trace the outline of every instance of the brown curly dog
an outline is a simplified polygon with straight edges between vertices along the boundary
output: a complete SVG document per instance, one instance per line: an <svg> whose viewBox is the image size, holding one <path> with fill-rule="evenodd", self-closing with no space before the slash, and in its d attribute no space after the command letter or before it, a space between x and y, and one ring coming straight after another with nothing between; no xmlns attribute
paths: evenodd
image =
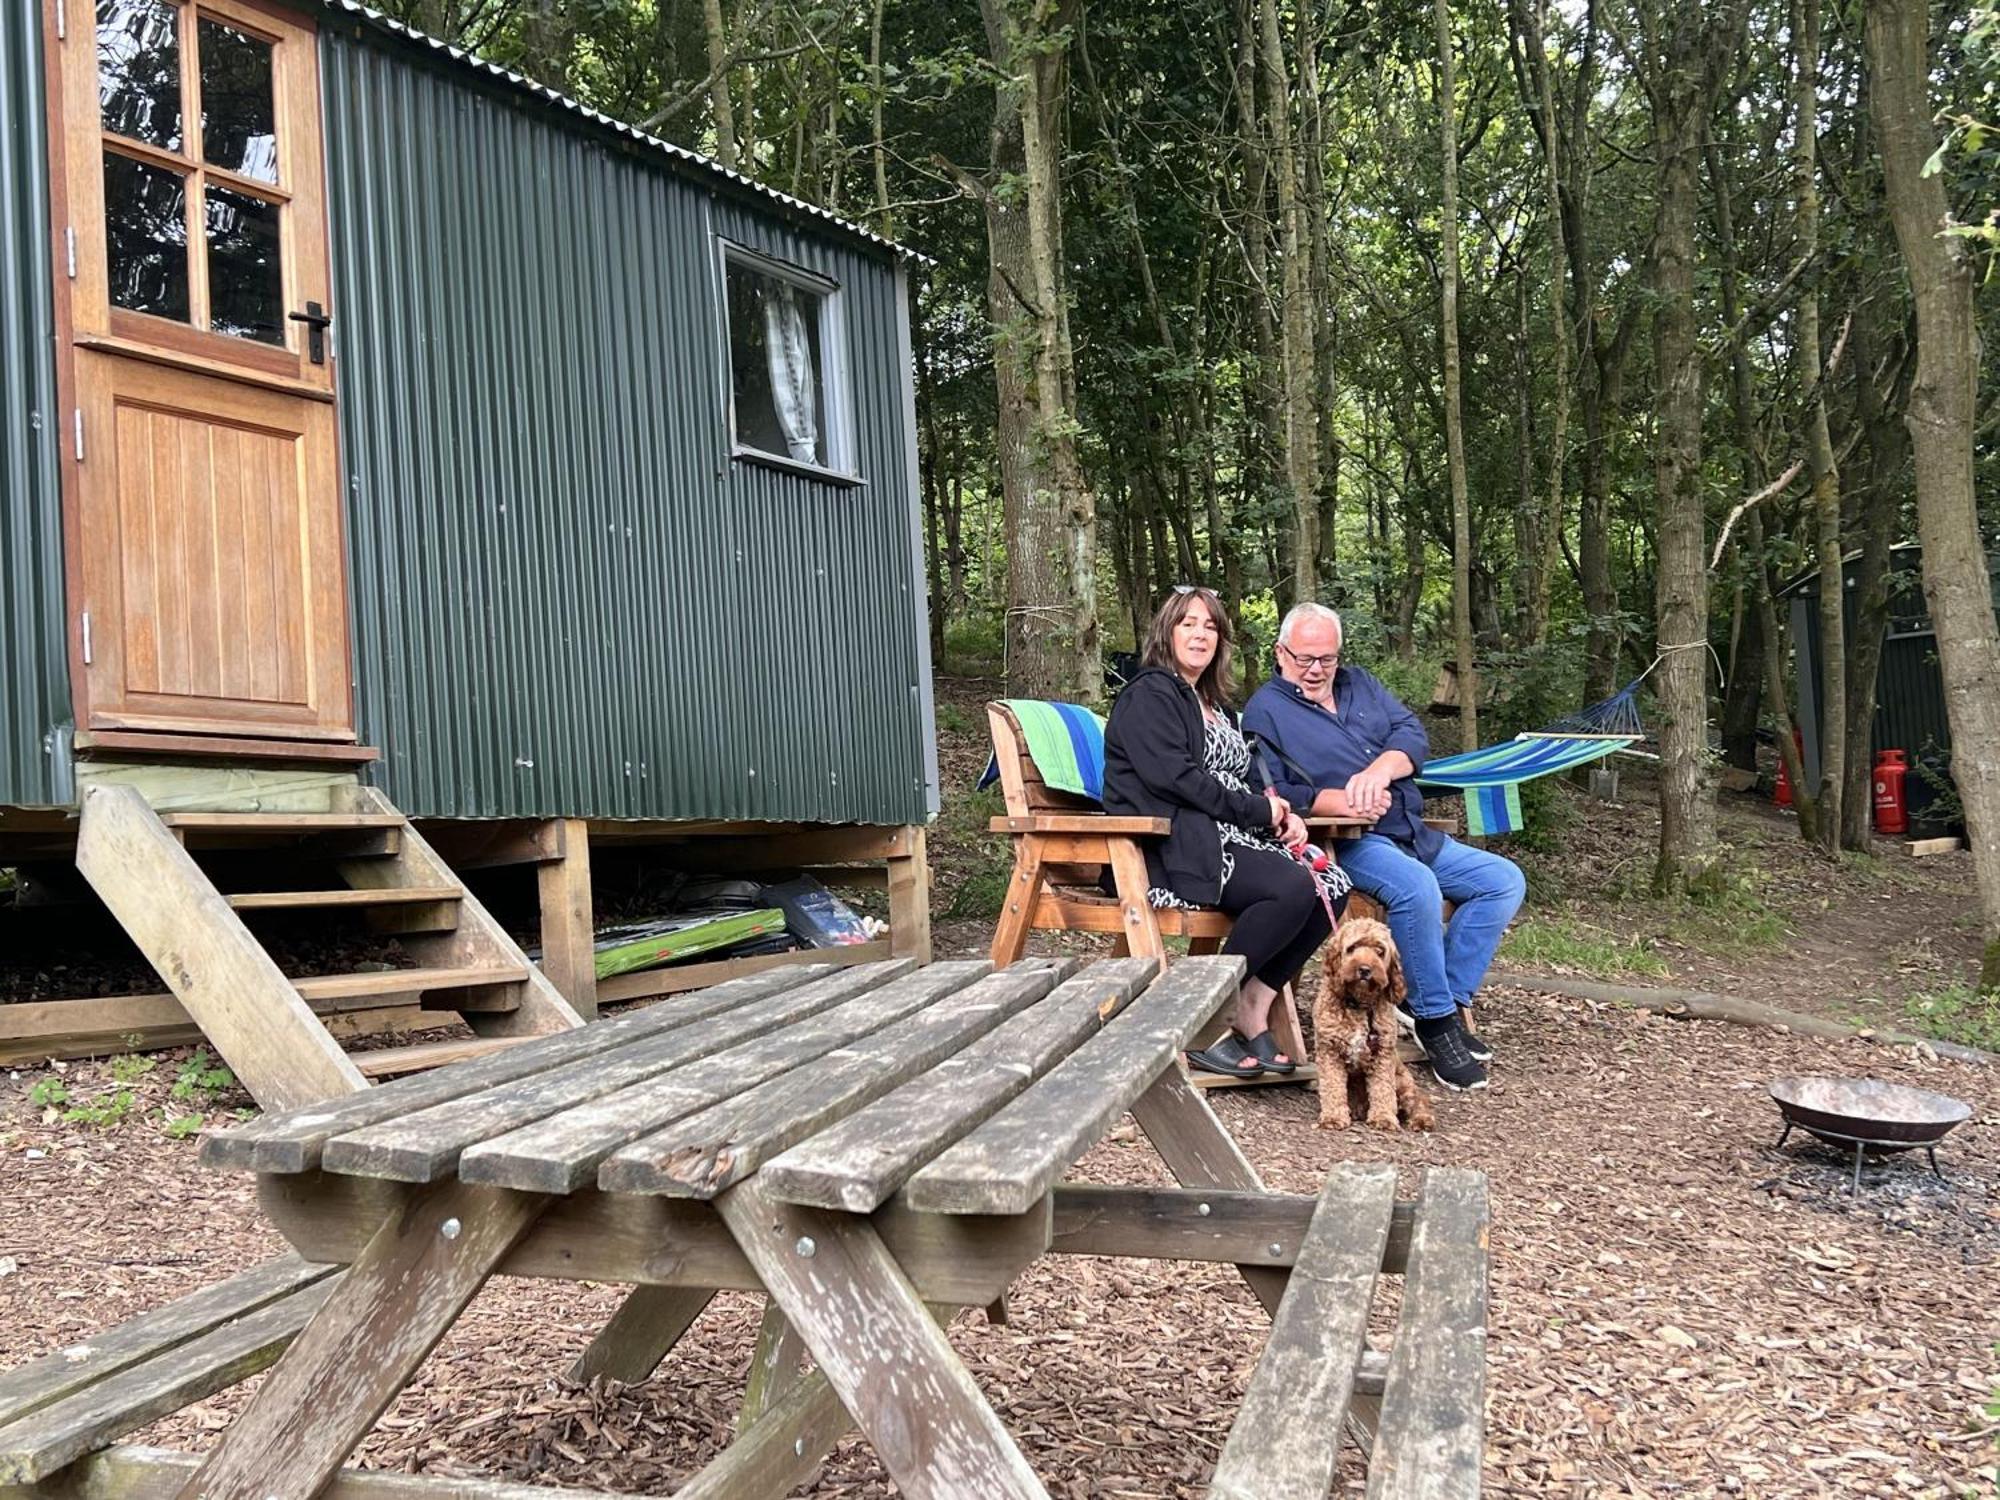
<svg viewBox="0 0 2000 1500"><path fill-rule="evenodd" d="M1314 1008L1315 1050L1321 1106L1319 1128L1344 1130L1352 1121L1348 1088L1358 1082L1365 1090L1365 1123L1374 1130L1395 1131L1400 1117L1411 1129L1428 1130L1435 1124L1432 1106L1398 1053L1395 1006L1407 994L1400 957L1387 925L1375 919L1344 920L1325 952L1323 978Z"/></svg>

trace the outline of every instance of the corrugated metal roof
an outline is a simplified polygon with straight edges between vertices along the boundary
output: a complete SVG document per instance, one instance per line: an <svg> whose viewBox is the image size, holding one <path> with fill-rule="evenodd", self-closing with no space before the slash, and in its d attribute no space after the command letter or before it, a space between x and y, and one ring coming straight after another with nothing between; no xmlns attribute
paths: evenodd
<svg viewBox="0 0 2000 1500"><path fill-rule="evenodd" d="M61 427L54 384L53 279L50 255L40 7L29 0L0 0L0 804L63 805L71 798L67 726L71 713L64 632L66 616L57 464Z"/></svg>
<svg viewBox="0 0 2000 1500"><path fill-rule="evenodd" d="M677 164L783 207L786 212L806 216L900 256L932 264L930 258L812 203L784 193L702 155L616 119L529 78L413 28L354 0L317 0L323 7L355 16L391 34L420 45L461 68L472 70L533 96L546 103L668 157Z"/></svg>

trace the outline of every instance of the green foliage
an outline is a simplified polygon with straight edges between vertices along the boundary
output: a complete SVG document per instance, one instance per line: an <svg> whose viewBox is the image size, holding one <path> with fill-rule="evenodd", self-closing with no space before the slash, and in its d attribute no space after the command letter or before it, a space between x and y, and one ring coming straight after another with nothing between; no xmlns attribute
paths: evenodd
<svg viewBox="0 0 2000 1500"><path fill-rule="evenodd" d="M935 843L966 851L966 864L955 863L944 872L950 893L943 915L946 920L996 920L1000 913L1013 867L1010 841L987 832L987 819L1004 814L1005 805L997 786L948 799L940 815L940 833Z"/></svg>
<svg viewBox="0 0 2000 1500"><path fill-rule="evenodd" d="M1914 1029L1933 1038L2000 1053L2000 990L1980 990L1966 984L1955 984L1940 990L1913 995L1904 1001L1904 1014Z"/></svg>
<svg viewBox="0 0 2000 1500"><path fill-rule="evenodd" d="M123 1086L134 1084L158 1067L157 1059L138 1053L127 1053L110 1058L107 1069L113 1081Z"/></svg>
<svg viewBox="0 0 2000 1500"><path fill-rule="evenodd" d="M999 675L1003 669L1004 643L1001 617L988 614L969 614L952 622L947 629L939 663L940 669L950 675L974 677Z"/></svg>
<svg viewBox="0 0 2000 1500"><path fill-rule="evenodd" d="M939 703L936 712L936 720L939 733L968 734L973 731L973 723L971 718L959 705L948 703Z"/></svg>
<svg viewBox="0 0 2000 1500"><path fill-rule="evenodd" d="M62 1105L68 1102L70 1096L63 1080L55 1075L49 1075L37 1081L31 1088L28 1098L30 1104L37 1108L48 1108Z"/></svg>
<svg viewBox="0 0 2000 1500"><path fill-rule="evenodd" d="M198 1113L178 1115L166 1115L162 1127L162 1133L171 1139L185 1139L196 1134L204 1125L204 1116Z"/></svg>
<svg viewBox="0 0 2000 1500"><path fill-rule="evenodd" d="M119 1088L74 1105L63 1113L63 1122L85 1124L101 1129L108 1129L122 1124L136 1104L136 1095L131 1088Z"/></svg>
<svg viewBox="0 0 2000 1500"><path fill-rule="evenodd" d="M1599 978L1631 975L1662 977L1668 969L1647 938L1624 938L1570 919L1538 916L1518 920L1502 940L1501 955L1513 962L1573 969Z"/></svg>
<svg viewBox="0 0 2000 1500"><path fill-rule="evenodd" d="M197 1100L205 1106L212 1104L216 1096L234 1086L236 1081L232 1071L213 1058L205 1047L198 1047L194 1053L179 1066L169 1097L176 1101Z"/></svg>

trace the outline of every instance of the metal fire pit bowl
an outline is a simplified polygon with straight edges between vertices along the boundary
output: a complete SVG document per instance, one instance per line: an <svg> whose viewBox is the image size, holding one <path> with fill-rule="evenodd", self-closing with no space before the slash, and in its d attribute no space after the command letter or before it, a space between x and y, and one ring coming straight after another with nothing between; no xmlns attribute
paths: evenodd
<svg viewBox="0 0 2000 1500"><path fill-rule="evenodd" d="M1867 1153L1883 1154L1924 1147L1932 1170L1943 1181L1935 1159L1935 1144L1972 1114L1969 1104L1938 1093L1878 1080L1813 1076L1774 1079L1767 1088L1787 1122L1776 1144L1781 1147L1795 1125L1824 1141L1855 1150L1852 1191L1858 1194L1863 1156Z"/></svg>

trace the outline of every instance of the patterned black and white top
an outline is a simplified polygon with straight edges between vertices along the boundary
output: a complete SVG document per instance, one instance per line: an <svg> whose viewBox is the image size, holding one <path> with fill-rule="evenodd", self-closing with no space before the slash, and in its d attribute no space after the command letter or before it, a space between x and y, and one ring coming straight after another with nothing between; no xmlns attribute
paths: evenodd
<svg viewBox="0 0 2000 1500"><path fill-rule="evenodd" d="M1256 795L1249 783L1251 760L1249 747L1238 727L1225 713L1205 714L1204 768L1212 776L1240 794ZM1234 846L1292 855L1265 831L1250 831L1227 821L1217 821L1221 844L1221 885L1225 890L1235 868ZM1331 860L1325 870L1315 873L1325 900L1331 905L1351 889L1351 880ZM1147 898L1154 908L1195 909L1194 905L1166 888L1150 887Z"/></svg>

